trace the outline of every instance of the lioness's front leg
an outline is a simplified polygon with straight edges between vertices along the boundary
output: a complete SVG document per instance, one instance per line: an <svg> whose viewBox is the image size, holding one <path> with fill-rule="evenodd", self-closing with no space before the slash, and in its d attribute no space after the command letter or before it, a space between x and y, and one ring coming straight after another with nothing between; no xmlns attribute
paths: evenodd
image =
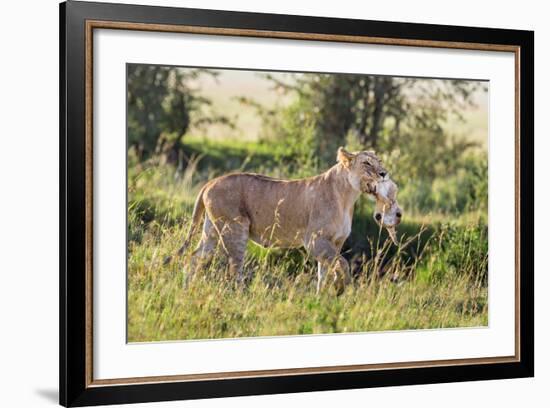
<svg viewBox="0 0 550 408"><path fill-rule="evenodd" d="M340 255L339 250L336 245L326 238L320 237L312 237L307 244L306 247L311 254L318 262L318 270L317 293L319 293L323 286L327 272L332 270L335 274L334 278L334 282L336 286L337 294L341 294L343 292L344 288L351 280L350 270L348 262Z"/></svg>
<svg viewBox="0 0 550 408"><path fill-rule="evenodd" d="M316 293L319 294L321 290L322 286L322 282L323 282L325 277L328 270L328 266L326 262L324 262L318 261L317 280Z"/></svg>

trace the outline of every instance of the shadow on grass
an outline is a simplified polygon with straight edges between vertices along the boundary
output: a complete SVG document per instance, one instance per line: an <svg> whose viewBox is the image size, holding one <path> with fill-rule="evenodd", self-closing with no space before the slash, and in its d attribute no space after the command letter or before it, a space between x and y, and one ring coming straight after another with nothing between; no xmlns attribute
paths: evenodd
<svg viewBox="0 0 550 408"><path fill-rule="evenodd" d="M359 256L364 256L368 259L373 258L376 254L377 249L382 247L386 240L390 239L386 230L382 229L369 217L358 214L354 219L352 231L351 235L346 242L343 249L345 256L351 258ZM413 238L411 242L401 251L405 265L413 263L416 258L420 257L426 246L437 229L437 225L429 225L410 219L405 218L397 228L397 239L403 243ZM391 244L388 249L386 258L389 259L395 255L398 249L397 245Z"/></svg>
<svg viewBox="0 0 550 408"><path fill-rule="evenodd" d="M220 174L238 170L243 171L250 171L252 169L267 168L278 168L282 164L276 160L274 156L273 151L266 148L261 144L257 143L235 142L213 142L206 140L202 142L191 140L184 145L184 152L187 157L201 156L198 166L199 171L203 171L209 169L216 169Z"/></svg>

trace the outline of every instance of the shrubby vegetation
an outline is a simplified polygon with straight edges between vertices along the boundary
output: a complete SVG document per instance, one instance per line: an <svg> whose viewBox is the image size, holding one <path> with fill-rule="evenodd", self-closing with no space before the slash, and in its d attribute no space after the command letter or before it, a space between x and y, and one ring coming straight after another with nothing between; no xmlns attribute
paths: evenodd
<svg viewBox="0 0 550 408"><path fill-rule="evenodd" d="M200 124L209 101L201 97L198 88L186 88L193 78L217 73L166 70L154 76L165 89L155 100L147 94L135 99L134 89L144 90L152 72L135 72L143 84L129 89L129 108L128 197L129 254L128 340L139 341L430 328L487 325L488 230L487 225L488 192L487 153L472 141L451 134L443 126L451 115L459 116L480 84L462 81L437 81L349 75L337 76L310 74L288 83L268 75L265 79L292 96L290 104L269 108L243 97L239 102L254 107L264 122L259 140L211 140L200 137ZM352 149L376 148L400 188L399 200L406 213L398 232L402 244L394 247L372 220L372 201L361 197L356 206L352 233L343 250L352 265L355 283L341 296L315 296L315 264L303 250L262 249L251 243L244 269L249 281L245 288L236 288L217 262L202 272L188 289L182 290L184 258L170 266L162 266L163 257L174 252L181 244L198 190L207 180L230 171L250 171L292 179L317 174L334 164L336 147L343 144ZM157 127L145 136L148 120L137 119L152 104L163 112L154 114L168 119L154 122ZM231 125L230 120L211 113L210 119ZM170 117L185 110L181 124Z"/></svg>

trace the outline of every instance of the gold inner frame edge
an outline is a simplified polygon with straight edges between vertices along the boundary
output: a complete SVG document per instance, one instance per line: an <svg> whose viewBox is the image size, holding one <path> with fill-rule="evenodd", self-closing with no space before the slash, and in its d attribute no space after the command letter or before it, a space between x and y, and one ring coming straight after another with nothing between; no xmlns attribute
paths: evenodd
<svg viewBox="0 0 550 408"><path fill-rule="evenodd" d="M85 27L85 166L85 218L85 264L86 308L85 383L86 387L193 381L200 381L275 376L288 376L304 374L313 374L432 367L455 365L510 363L520 361L520 193L520 46L513 45L389 38L381 37L341 35L262 30L206 27L96 20L87 20ZM511 356L456 359L369 364L292 368L282 369L242 371L144 377L132 377L108 379L93 379L93 372L93 33L93 29L115 29L137 31L162 32L246 37L372 44L402 46L458 49L503 52L514 52L515 61L515 228L515 354Z"/></svg>

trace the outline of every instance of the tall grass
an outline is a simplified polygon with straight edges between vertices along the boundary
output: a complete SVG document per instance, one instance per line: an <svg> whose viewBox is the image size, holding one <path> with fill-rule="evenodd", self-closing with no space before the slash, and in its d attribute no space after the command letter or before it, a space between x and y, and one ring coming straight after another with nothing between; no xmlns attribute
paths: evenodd
<svg viewBox="0 0 550 408"><path fill-rule="evenodd" d="M151 163L130 163L129 180L128 338L130 342L149 341L352 332L480 326L488 325L487 284L487 223L483 212L465 211L459 214L442 211L407 213L399 229L400 245L394 246L371 220L372 206L362 197L356 207L352 236L342 251L352 266L353 281L339 297L329 290L319 296L315 294L316 264L303 250L264 249L250 243L244 270L248 282L240 287L227 275L225 266L219 258L199 271L188 287L183 287L188 252L171 265L162 266L162 258L176 251L187 231L193 202L202 184L220 171L221 166L212 166L213 160L224 160L209 154L210 165L193 159L184 174L179 174L170 166ZM258 168L262 162L264 171L269 174L269 161L258 159L269 154L260 150L245 149L248 159L241 161L240 168L247 170L247 162Z"/></svg>

